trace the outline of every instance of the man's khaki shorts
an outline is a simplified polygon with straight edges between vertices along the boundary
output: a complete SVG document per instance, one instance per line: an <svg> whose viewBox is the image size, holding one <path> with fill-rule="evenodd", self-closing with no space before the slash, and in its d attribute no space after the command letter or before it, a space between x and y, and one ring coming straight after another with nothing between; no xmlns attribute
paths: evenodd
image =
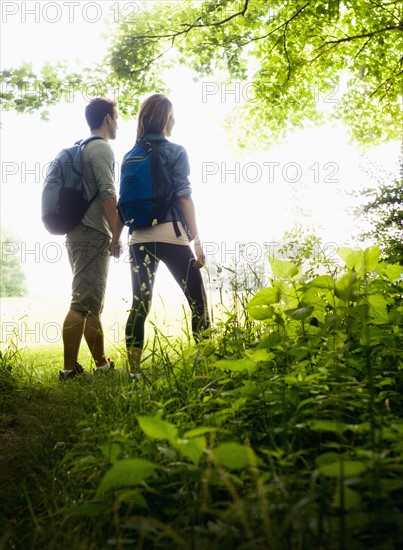
<svg viewBox="0 0 403 550"><path fill-rule="evenodd" d="M72 299L70 308L86 315L91 314L99 316L103 308L107 277L110 259L109 250L110 238L103 233L80 223L66 236L66 245L69 259L73 275L72 288Z"/></svg>

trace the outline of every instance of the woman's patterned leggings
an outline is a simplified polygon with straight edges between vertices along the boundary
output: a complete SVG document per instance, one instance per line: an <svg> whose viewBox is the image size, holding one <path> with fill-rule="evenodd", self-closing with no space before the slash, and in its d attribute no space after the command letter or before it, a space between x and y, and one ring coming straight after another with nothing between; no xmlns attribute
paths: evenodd
<svg viewBox="0 0 403 550"><path fill-rule="evenodd" d="M206 295L200 271L192 266L195 261L194 254L189 246L156 242L130 245L130 258L133 300L125 330L126 348L142 348L144 344L144 325L151 307L154 282L159 263L163 261L183 291L189 304L192 315L192 331L196 342L200 340L202 332L210 326Z"/></svg>

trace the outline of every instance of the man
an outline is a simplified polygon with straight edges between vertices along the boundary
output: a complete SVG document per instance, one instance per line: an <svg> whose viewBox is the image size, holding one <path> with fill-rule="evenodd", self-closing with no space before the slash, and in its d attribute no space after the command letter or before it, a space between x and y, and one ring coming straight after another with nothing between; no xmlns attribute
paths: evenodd
<svg viewBox="0 0 403 550"><path fill-rule="evenodd" d="M116 138L117 127L117 115L115 103L109 99L97 98L90 101L85 110L85 116L92 135L102 138L94 140L85 145L82 154L85 190L89 199L98 193L82 220L66 237L66 244L73 276L71 305L63 324L64 369L59 372L59 380L70 379L83 372L83 367L77 362L80 345L83 335L90 350L97 371L105 372L114 367L113 362L106 358L104 346L104 337L100 316L103 308L106 283L110 257L109 248L113 232L116 210L116 195L114 183L114 154L108 142Z"/></svg>

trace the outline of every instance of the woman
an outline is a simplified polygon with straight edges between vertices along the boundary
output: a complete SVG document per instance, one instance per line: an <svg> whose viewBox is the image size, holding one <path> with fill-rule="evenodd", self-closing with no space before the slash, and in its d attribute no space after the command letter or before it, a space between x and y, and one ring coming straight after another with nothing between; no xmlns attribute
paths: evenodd
<svg viewBox="0 0 403 550"><path fill-rule="evenodd" d="M164 94L154 94L145 100L138 113L137 139L158 140L159 155L162 173L167 174L174 188L175 208L155 226L134 230L131 234L129 243L133 300L125 331L126 346L130 368L130 375L133 380L138 379L144 341L144 325L151 307L153 288L157 269L160 261L164 262L184 292L192 312L192 331L196 342L210 325L206 296L200 270L206 261L197 228L194 204L191 195L191 189L188 177L190 171L187 153L183 147L167 140L159 141L170 136L175 121L171 102ZM120 254L121 249L119 239L124 226L118 214L114 235L111 246L111 254L117 258ZM189 245L190 240L194 242L195 256ZM174 230L179 227L179 232Z"/></svg>

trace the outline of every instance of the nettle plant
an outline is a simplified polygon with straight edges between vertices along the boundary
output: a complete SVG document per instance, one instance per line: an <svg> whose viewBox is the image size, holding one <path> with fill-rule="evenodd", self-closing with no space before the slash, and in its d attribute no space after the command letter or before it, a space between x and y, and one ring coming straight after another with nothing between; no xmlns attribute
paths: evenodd
<svg viewBox="0 0 403 550"><path fill-rule="evenodd" d="M403 271L401 265L389 265L380 261L380 251L378 247L372 247L365 250L353 250L349 248L339 248L338 254L345 263L345 271L334 275L322 275L306 277L302 272L301 266L296 263L275 259L271 263L273 275L271 285L259 290L246 307L251 318L267 323L269 337L278 334L282 341L291 340L295 343L309 342L309 348L311 352L324 346L329 350L351 350L354 344L373 348L385 338L393 334L401 322L402 316L401 294L402 290L401 280ZM308 350L294 350L299 360L308 358Z"/></svg>
<svg viewBox="0 0 403 550"><path fill-rule="evenodd" d="M379 247L362 250L340 248L337 253L344 264L330 274L315 275L297 263L273 258L269 284L257 291L245 306L249 319L260 326L254 342L246 337L242 354L237 346L235 354L223 356L218 341L207 341L198 347L198 361L203 363L203 378L189 372L187 386L195 388L183 401L173 385L160 388L160 401L154 401L146 386L138 389L133 413L125 434L117 430L97 449L104 459L92 502L81 501L65 513L76 515L111 513L121 533L133 542L140 536L183 547L202 548L207 539L223 549L240 542L258 547L270 540L273 548L287 548L303 540L305 547L348 548L364 548L369 537L383 545L401 522L401 423L403 372L402 295L402 267L381 262Z"/></svg>

